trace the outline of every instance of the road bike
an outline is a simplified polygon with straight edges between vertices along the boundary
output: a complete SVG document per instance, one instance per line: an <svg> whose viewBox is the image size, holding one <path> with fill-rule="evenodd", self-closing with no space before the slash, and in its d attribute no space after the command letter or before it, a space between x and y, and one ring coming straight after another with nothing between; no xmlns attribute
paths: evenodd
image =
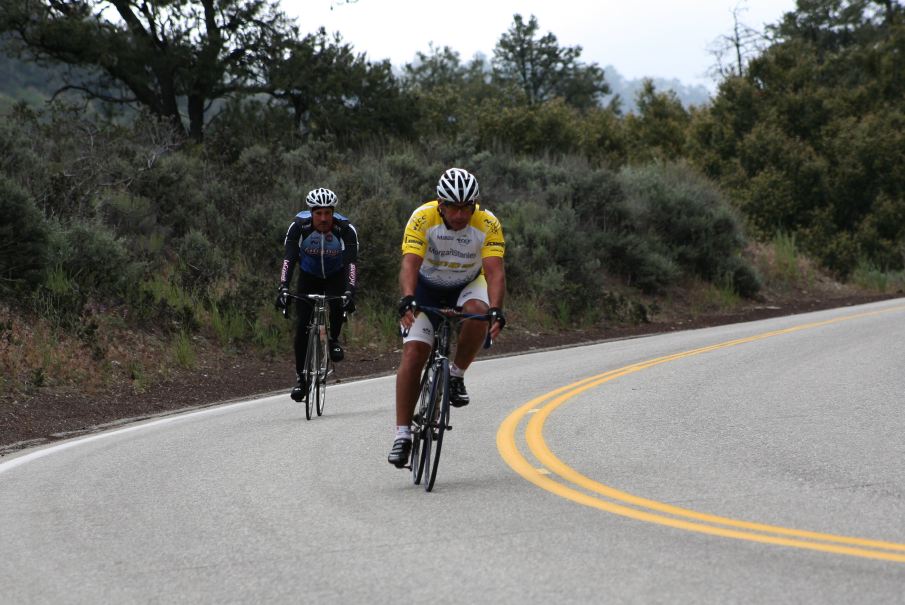
<svg viewBox="0 0 905 605"><path fill-rule="evenodd" d="M311 419L313 410L320 417L323 413L326 396L327 377L334 373L334 366L329 354L329 340L327 336L329 309L327 303L332 300L342 300L344 305L349 298L345 296L314 294L304 294L298 295L287 292L288 297L313 305L312 312L307 329L308 333L306 354L302 376L307 388L304 399L306 416L307 421ZM288 316L288 307L283 311L284 316Z"/></svg>
<svg viewBox="0 0 905 605"><path fill-rule="evenodd" d="M425 490L429 492L433 489L437 474L444 435L446 431L450 430L449 367L450 342L454 327L465 320L472 319L491 321L490 314L474 314L462 313L460 309L417 306L418 312L424 312L440 319L433 335L434 339L431 352L422 375L420 393L413 419L412 434L413 438L410 461L413 483L417 485L423 481ZM489 330L483 348L488 348L492 343Z"/></svg>

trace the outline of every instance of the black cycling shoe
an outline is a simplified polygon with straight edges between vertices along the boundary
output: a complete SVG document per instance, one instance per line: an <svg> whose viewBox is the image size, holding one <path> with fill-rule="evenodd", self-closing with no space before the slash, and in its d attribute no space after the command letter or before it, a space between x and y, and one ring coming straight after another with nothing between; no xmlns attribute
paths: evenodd
<svg viewBox="0 0 905 605"><path fill-rule="evenodd" d="M307 387L305 383L304 378L299 377L296 385L292 390L290 396L295 402L300 402L304 400L307 392Z"/></svg>
<svg viewBox="0 0 905 605"><path fill-rule="evenodd" d="M339 342L335 340L331 340L329 343L329 351L330 359L334 362L338 362L344 360L344 351Z"/></svg>
<svg viewBox="0 0 905 605"><path fill-rule="evenodd" d="M398 468L404 468L407 463L408 463L412 448L412 440L409 438L397 438L394 443L388 458L388 462Z"/></svg>
<svg viewBox="0 0 905 605"><path fill-rule="evenodd" d="M450 376L449 380L450 394L449 392L450 404L454 407L463 407L469 405L470 399L465 387L463 377Z"/></svg>

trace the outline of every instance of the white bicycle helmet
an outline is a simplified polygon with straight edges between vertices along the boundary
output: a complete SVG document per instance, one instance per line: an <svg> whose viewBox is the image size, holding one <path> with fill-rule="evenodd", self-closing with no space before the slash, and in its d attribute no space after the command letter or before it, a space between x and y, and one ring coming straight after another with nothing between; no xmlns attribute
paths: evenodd
<svg viewBox="0 0 905 605"><path fill-rule="evenodd" d="M457 204L467 204L472 203L479 197L479 186L477 180L472 174L465 170L460 168L450 168L443 173L439 180L437 187L437 194L440 201L443 202Z"/></svg>
<svg viewBox="0 0 905 605"><path fill-rule="evenodd" d="M336 207L338 200L336 194L331 190L323 188L312 189L307 195L306 200L307 205L311 208L320 207Z"/></svg>

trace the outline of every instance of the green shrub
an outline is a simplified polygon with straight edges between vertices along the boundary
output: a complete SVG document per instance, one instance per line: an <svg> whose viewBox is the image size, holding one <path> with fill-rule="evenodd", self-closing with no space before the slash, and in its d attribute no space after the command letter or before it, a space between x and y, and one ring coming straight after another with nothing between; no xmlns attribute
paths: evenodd
<svg viewBox="0 0 905 605"><path fill-rule="evenodd" d="M675 263L684 274L717 283L728 275L738 275L739 281L748 290L756 284L753 274L743 277L739 268L744 262L738 257L745 244L740 222L726 200L714 185L683 164L651 164L646 166L624 168L619 179L626 191L636 231L642 234L653 252Z"/></svg>
<svg viewBox="0 0 905 605"><path fill-rule="evenodd" d="M61 230L62 238L54 255L67 275L85 295L96 294L103 297L119 296L123 294L125 285L134 277L137 268L131 261L124 245L112 232L101 224L84 222L77 222Z"/></svg>
<svg viewBox="0 0 905 605"><path fill-rule="evenodd" d="M180 261L181 274L183 287L193 290L201 290L225 276L227 269L227 264L222 254L207 238L201 231L193 229L177 242L177 251Z"/></svg>
<svg viewBox="0 0 905 605"><path fill-rule="evenodd" d="M144 172L134 185L134 191L138 195L152 201L159 223L170 228L175 236L181 236L192 228L199 226L199 217L204 217L208 207L212 206L210 200L205 200L205 168L200 158L186 152L166 155L156 162L151 169Z"/></svg>
<svg viewBox="0 0 905 605"><path fill-rule="evenodd" d="M49 229L42 214L23 190L6 177L0 175L0 254L0 293L34 289L42 281L50 259L48 253Z"/></svg>

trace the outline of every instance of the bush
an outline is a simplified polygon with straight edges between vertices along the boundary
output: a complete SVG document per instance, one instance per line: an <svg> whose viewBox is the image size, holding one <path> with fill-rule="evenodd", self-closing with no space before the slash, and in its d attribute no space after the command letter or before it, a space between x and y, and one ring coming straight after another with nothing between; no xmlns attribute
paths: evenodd
<svg viewBox="0 0 905 605"><path fill-rule="evenodd" d="M43 216L23 190L4 176L0 175L0 254L0 293L33 289L42 281L49 262L48 248L49 230Z"/></svg>
<svg viewBox="0 0 905 605"><path fill-rule="evenodd" d="M643 234L652 247L652 251L675 263L684 273L713 282L724 280L726 275L737 275L748 291L756 282L741 275L739 267L745 263L738 257L745 244L740 222L722 195L713 184L697 174L685 164L651 164L640 168L625 168L620 175L632 212L636 231Z"/></svg>
<svg viewBox="0 0 905 605"><path fill-rule="evenodd" d="M207 209L214 206L209 200L205 200L204 181L212 175L205 175L205 167L199 158L186 152L164 156L135 182L134 189L135 194L152 201L160 223L170 228L175 236L182 236L199 223L199 218L203 218Z"/></svg>
<svg viewBox="0 0 905 605"><path fill-rule="evenodd" d="M65 274L85 296L92 294L105 298L122 296L126 285L135 281L135 274L138 268L130 259L124 244L102 224L83 222L77 222L66 228L60 228L61 237L57 243L54 258L58 259Z"/></svg>
<svg viewBox="0 0 905 605"><path fill-rule="evenodd" d="M224 276L227 270L227 264L221 253L207 238L201 231L193 229L186 234L177 244L183 286L189 289L196 290L203 289Z"/></svg>

